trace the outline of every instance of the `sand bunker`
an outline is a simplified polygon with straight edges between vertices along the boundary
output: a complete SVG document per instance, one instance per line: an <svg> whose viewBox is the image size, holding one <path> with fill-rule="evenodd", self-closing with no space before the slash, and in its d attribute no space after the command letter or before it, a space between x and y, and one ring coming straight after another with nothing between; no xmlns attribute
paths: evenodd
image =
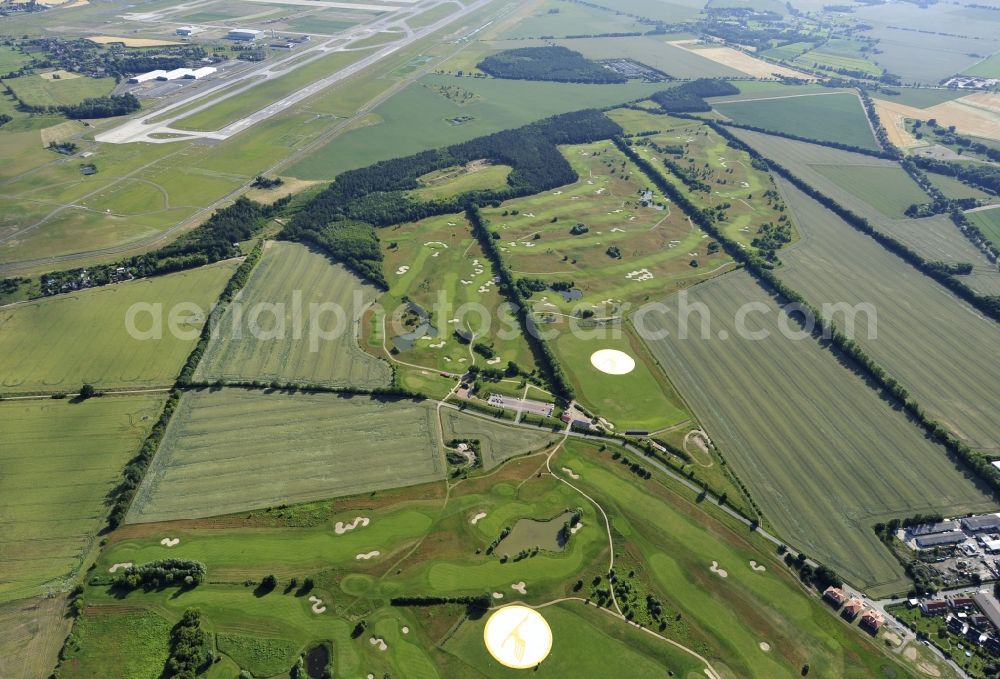
<svg viewBox="0 0 1000 679"><path fill-rule="evenodd" d="M572 535L575 535L583 526L584 525L582 521L578 521L575 525L571 527L570 531Z"/></svg>
<svg viewBox="0 0 1000 679"><path fill-rule="evenodd" d="M766 652L770 652L771 648L770 644L766 642L763 641L759 643L759 647L762 651Z"/></svg>
<svg viewBox="0 0 1000 679"><path fill-rule="evenodd" d="M356 560L368 560L380 556L380 551L376 550L370 552L356 555Z"/></svg>
<svg viewBox="0 0 1000 679"><path fill-rule="evenodd" d="M724 578L728 577L728 573L726 570L718 568L718 562L713 560L710 569L710 571L718 575L719 577Z"/></svg>
<svg viewBox="0 0 1000 679"><path fill-rule="evenodd" d="M621 351L612 349L602 349L593 353L590 359L593 366L603 373L614 375L624 375L633 371L635 367L635 361L633 358Z"/></svg>
<svg viewBox="0 0 1000 679"><path fill-rule="evenodd" d="M314 614L321 614L325 612L327 608L323 604L323 600L315 596L310 596L309 600L312 605L311 609Z"/></svg>
<svg viewBox="0 0 1000 679"><path fill-rule="evenodd" d="M160 541L160 544L169 548L176 546L180 542L179 538L165 538Z"/></svg>
<svg viewBox="0 0 1000 679"><path fill-rule="evenodd" d="M766 567L757 563L755 560L750 560L749 563L751 569L757 572L762 572L766 571Z"/></svg>
<svg viewBox="0 0 1000 679"><path fill-rule="evenodd" d="M358 527L365 527L369 525L370 521L369 517L357 517L349 524L339 521L334 525L334 530L337 535L341 535Z"/></svg>
<svg viewBox="0 0 1000 679"><path fill-rule="evenodd" d="M403 275L407 273L410 269L410 268L411 267L403 265L405 266L400 266L396 271L397 276L398 275Z"/></svg>
<svg viewBox="0 0 1000 679"><path fill-rule="evenodd" d="M408 634L409 632L410 631L408 626L404 626L401 628L401 632L404 634Z"/></svg>
<svg viewBox="0 0 1000 679"><path fill-rule="evenodd" d="M114 573L120 569L126 569L131 567L134 565L133 562L122 562L120 563L116 563L112 565L109 569L109 573Z"/></svg>
<svg viewBox="0 0 1000 679"><path fill-rule="evenodd" d="M478 523L482 519L487 517L487 513L483 512L478 512L469 522L474 525Z"/></svg>
<svg viewBox="0 0 1000 679"><path fill-rule="evenodd" d="M560 469L573 479L577 481L580 477L578 474L574 473L572 469L567 467L563 467Z"/></svg>
<svg viewBox="0 0 1000 679"><path fill-rule="evenodd" d="M492 595L494 599L501 599L504 597L503 593L499 592L493 592Z"/></svg>
<svg viewBox="0 0 1000 679"><path fill-rule="evenodd" d="M384 639L373 637L369 639L370 644L377 647L381 651L386 651L388 647Z"/></svg>
<svg viewBox="0 0 1000 679"><path fill-rule="evenodd" d="M524 581L520 581L511 585L511 588L523 595L527 594L526 588L526 584Z"/></svg>

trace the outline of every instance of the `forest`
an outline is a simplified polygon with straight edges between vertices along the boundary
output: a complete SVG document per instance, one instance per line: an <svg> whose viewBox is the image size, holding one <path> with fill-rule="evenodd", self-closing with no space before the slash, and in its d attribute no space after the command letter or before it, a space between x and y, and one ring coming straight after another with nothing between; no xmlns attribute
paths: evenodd
<svg viewBox="0 0 1000 679"><path fill-rule="evenodd" d="M481 70L494 78L525 80L579 83L623 83L628 81L623 75L589 60L579 53L562 46L547 46L520 48L507 50L488 56L476 66Z"/></svg>
<svg viewBox="0 0 1000 679"><path fill-rule="evenodd" d="M707 112L712 110L711 106L703 99L706 97L729 96L739 94L740 90L730 82L716 79L698 79L652 94L650 99L660 105L664 111L669 113L682 112Z"/></svg>

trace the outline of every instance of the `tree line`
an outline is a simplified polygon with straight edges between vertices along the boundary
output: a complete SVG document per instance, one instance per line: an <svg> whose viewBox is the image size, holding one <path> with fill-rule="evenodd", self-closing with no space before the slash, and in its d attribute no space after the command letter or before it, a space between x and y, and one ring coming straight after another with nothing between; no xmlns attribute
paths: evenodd
<svg viewBox="0 0 1000 679"><path fill-rule="evenodd" d="M142 589L148 592L169 587L180 587L189 588L197 586L203 582L206 574L206 567L202 562L180 559L164 559L147 563L140 566L130 566L113 577L112 584L113 589L127 592Z"/></svg>
<svg viewBox="0 0 1000 679"><path fill-rule="evenodd" d="M503 79L599 84L618 84L628 82L624 76L610 69L587 59L580 53L562 46L545 46L509 49L488 56L477 65L478 69L493 77Z"/></svg>
<svg viewBox="0 0 1000 679"><path fill-rule="evenodd" d="M134 112L140 109L141 105L137 97L130 93L92 98L88 98L77 104L53 106L40 106L27 103L17 95L16 91L8 86L5 91L17 100L17 109L24 112L33 113L59 113L71 119L95 119L119 116Z"/></svg>

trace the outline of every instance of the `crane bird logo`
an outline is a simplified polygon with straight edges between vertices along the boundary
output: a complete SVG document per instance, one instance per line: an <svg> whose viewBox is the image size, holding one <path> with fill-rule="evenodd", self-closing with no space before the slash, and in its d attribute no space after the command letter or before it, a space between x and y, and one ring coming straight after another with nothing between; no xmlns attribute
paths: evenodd
<svg viewBox="0 0 1000 679"><path fill-rule="evenodd" d="M491 656L506 667L517 669L526 669L535 667L548 656L552 645L552 634L549 625L538 611L522 605L512 605L495 610L487 621L484 631L484 642Z"/></svg>

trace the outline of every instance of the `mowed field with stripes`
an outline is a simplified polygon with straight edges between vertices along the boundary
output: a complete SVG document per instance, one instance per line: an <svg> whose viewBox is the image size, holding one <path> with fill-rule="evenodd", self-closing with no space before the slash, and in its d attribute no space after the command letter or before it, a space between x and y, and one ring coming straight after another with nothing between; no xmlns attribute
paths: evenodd
<svg viewBox="0 0 1000 679"><path fill-rule="evenodd" d="M290 381L334 387L350 386L371 389L388 386L392 376L389 364L361 350L356 339L356 319L367 304L375 299L376 291L340 265L302 245L284 242L270 242L245 288L228 308L196 372L196 379L207 381Z"/></svg>
<svg viewBox="0 0 1000 679"><path fill-rule="evenodd" d="M1000 341L1000 325L984 317L941 286L845 223L832 213L784 181L777 180L802 237L799 243L783 255L782 278L815 305L843 303L871 305L877 315L857 314L854 337L873 358L900 381L933 417L942 421L971 446L992 453L1000 453L1000 420L996 416L996 405L1000 398L1000 365L992 358Z"/></svg>
<svg viewBox="0 0 1000 679"><path fill-rule="evenodd" d="M678 338L678 297L667 300L669 312L648 315L647 330L671 333L665 339L650 341L651 348L729 463L746 484L776 532L874 596L907 588L908 581L897 561L878 540L871 527L878 521L939 509L957 513L995 508L988 496L974 485L940 447L925 440L919 429L813 339L792 340L781 333L777 308L769 295L744 272L734 272L689 290L687 304L703 304L710 312L710 334L704 340L696 327L687 340ZM741 339L736 318L741 309L754 309L744 320L748 331L768 331L766 340Z"/></svg>

